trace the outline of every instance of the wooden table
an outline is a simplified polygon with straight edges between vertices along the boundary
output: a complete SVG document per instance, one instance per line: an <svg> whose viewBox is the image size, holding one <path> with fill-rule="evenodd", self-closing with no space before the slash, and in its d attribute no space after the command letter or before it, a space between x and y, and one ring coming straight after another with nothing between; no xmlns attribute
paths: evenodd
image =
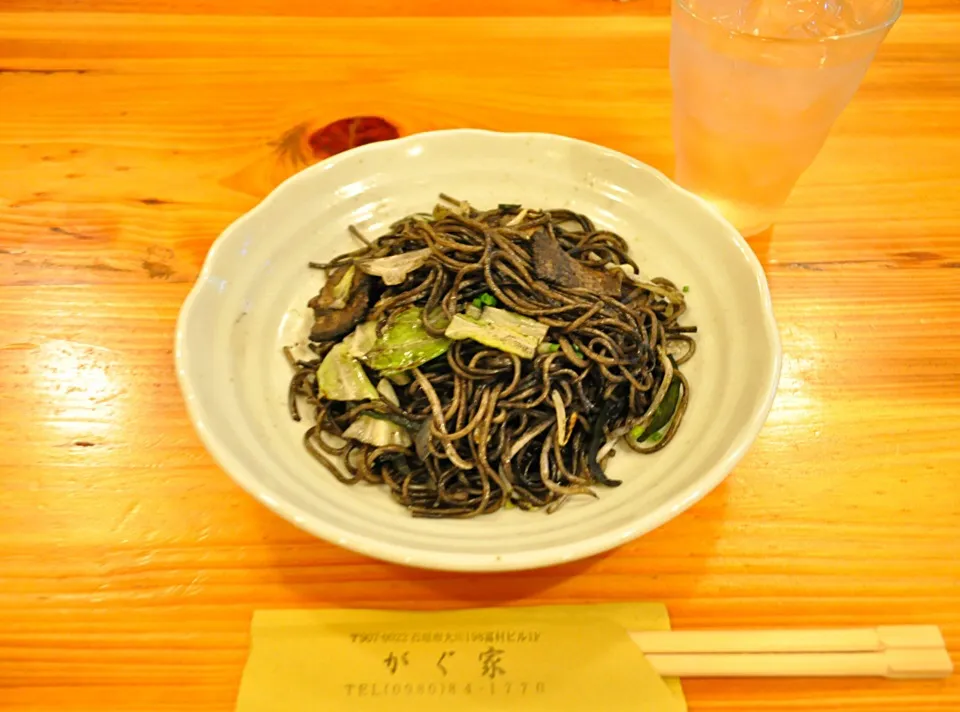
<svg viewBox="0 0 960 712"><path fill-rule="evenodd" d="M251 0L5 0L0 18L0 692L0 710L230 711L247 648L250 612L257 607L372 606L427 608L634 600L665 601L677 627L815 626L908 622L940 624L960 664L960 13L946 0L907 7L818 160L802 180L775 232L752 242L769 275L786 351L782 382L773 414L751 453L725 484L671 524L608 555L550 570L495 576L446 575L381 564L311 538L257 505L211 462L188 421L174 375L172 344L176 315L215 236L309 158L307 136L330 121L357 115L382 115L404 133L458 126L557 132L605 144L670 170L667 3L600 0L367 0L339 3ZM821 681L688 682L691 710L960 710L960 681L943 682Z"/></svg>

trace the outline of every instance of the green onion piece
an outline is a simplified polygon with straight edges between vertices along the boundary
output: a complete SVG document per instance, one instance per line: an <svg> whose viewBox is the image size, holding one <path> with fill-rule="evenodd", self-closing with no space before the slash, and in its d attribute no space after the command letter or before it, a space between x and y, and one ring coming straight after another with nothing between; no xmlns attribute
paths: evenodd
<svg viewBox="0 0 960 712"><path fill-rule="evenodd" d="M673 378L663 399L654 414L646 429L637 426L631 430L630 436L639 441L645 433L651 433L646 439L653 442L658 442L660 438L653 441L653 437L671 421L678 405L682 387L680 379Z"/></svg>

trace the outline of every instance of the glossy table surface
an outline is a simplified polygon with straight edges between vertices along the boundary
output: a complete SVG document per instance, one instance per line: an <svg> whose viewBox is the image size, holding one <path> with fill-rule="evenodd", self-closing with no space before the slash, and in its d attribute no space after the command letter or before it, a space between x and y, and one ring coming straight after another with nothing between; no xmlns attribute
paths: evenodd
<svg viewBox="0 0 960 712"><path fill-rule="evenodd" d="M0 709L21 711L230 710L246 653L251 610L266 607L372 606L425 608L637 600L666 601L676 627L826 626L932 622L941 626L957 663L960 659L960 11L947 0L909 4L815 164L800 182L774 232L751 241L768 273L786 352L781 387L771 417L751 453L722 486L670 524L605 556L550 570L495 576L448 575L381 564L311 538L257 505L212 463L189 424L173 372L172 343L177 312L216 234L312 157L306 136L338 118L381 115L404 133L457 126L558 132L604 144L671 171L668 8L664 1L562 0L364 0L353 3L251 0L4 0L0 16ZM960 710L960 681L937 682L827 681L688 681L691 710Z"/></svg>

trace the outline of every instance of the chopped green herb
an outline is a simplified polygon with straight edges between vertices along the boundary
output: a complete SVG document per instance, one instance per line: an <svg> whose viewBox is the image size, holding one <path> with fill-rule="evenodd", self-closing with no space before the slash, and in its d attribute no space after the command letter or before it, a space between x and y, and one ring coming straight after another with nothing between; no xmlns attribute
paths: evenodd
<svg viewBox="0 0 960 712"><path fill-rule="evenodd" d="M496 306L498 302L496 298L491 293L484 292L472 301L472 304L478 308L482 308L484 306Z"/></svg>
<svg viewBox="0 0 960 712"><path fill-rule="evenodd" d="M560 351L561 347L558 343L542 343L538 348L538 353L554 353ZM572 351L579 357L583 359L584 355L578 347L574 346Z"/></svg>
<svg viewBox="0 0 960 712"><path fill-rule="evenodd" d="M688 293L690 289L689 285L685 285L681 288L684 293Z"/></svg>

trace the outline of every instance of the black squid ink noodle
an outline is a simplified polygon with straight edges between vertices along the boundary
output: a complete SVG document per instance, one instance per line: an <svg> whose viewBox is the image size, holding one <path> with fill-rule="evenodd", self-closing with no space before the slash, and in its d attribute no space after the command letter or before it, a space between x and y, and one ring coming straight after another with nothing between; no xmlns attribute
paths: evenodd
<svg viewBox="0 0 960 712"><path fill-rule="evenodd" d="M595 488L620 485L604 473L618 441L641 453L652 453L668 445L680 426L691 392L680 367L694 356L696 327L679 324L686 310L685 291L665 278L644 279L620 235L597 229L588 217L566 210L542 210L504 204L493 210L481 210L442 194L443 203L428 214L411 214L392 225L388 233L371 242L354 230L364 247L310 267L326 271L326 284L309 303L314 321L306 347L284 349L293 371L288 394L291 416L298 421L310 410L304 445L309 452L344 484L369 483L383 486L416 517L467 518L508 507L551 512L575 494L594 495Z"/></svg>

